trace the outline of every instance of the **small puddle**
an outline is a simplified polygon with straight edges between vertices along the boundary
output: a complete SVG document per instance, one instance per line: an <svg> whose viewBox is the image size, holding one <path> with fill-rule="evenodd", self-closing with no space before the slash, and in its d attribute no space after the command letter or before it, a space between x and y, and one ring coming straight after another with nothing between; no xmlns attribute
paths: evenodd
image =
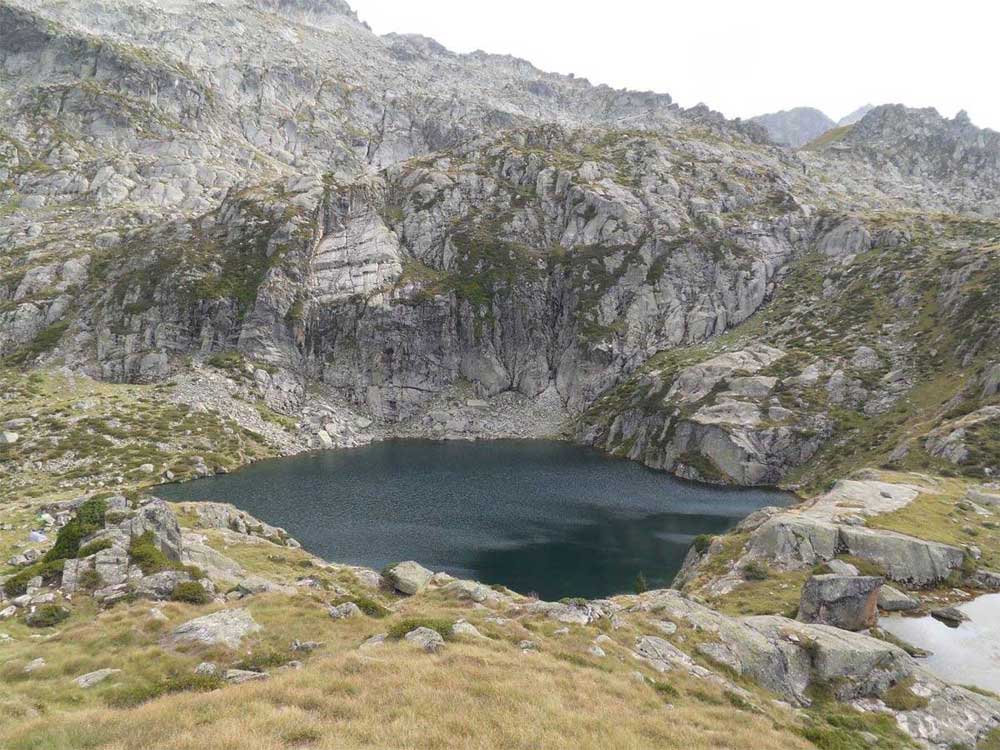
<svg viewBox="0 0 1000 750"><path fill-rule="evenodd" d="M932 652L931 656L918 661L938 676L953 683L976 687L1000 693L1000 594L989 594L956 607L972 619L957 628L951 628L929 616L917 617L889 616L880 618L880 627L915 646Z"/></svg>

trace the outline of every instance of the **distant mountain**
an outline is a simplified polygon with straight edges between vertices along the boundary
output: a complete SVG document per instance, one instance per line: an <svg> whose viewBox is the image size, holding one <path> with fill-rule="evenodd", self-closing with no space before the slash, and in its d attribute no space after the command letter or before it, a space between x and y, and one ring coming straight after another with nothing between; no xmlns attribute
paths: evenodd
<svg viewBox="0 0 1000 750"><path fill-rule="evenodd" d="M792 109L758 116L751 119L766 129L773 141L779 144L797 148L812 141L836 125L834 121L822 112L816 109L807 107L799 107Z"/></svg>
<svg viewBox="0 0 1000 750"><path fill-rule="evenodd" d="M875 108L875 106L871 104L866 104L841 119L837 122L837 126L840 127L852 125L858 122L867 114Z"/></svg>

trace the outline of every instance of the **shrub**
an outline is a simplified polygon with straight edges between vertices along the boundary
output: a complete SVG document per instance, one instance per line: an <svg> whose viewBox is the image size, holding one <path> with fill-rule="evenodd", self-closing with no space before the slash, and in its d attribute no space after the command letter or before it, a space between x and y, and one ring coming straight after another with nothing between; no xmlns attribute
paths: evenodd
<svg viewBox="0 0 1000 750"><path fill-rule="evenodd" d="M60 559L47 562L43 560L23 569L4 582L4 591L8 597L22 596L27 590L28 581L40 575L45 583L50 583L56 580L61 576L64 565L64 561Z"/></svg>
<svg viewBox="0 0 1000 750"><path fill-rule="evenodd" d="M224 684L220 675L207 675L191 674L189 675L172 675L161 681L155 683L123 686L108 694L105 699L108 705L114 708L131 708L167 694L181 692L206 692L220 688Z"/></svg>
<svg viewBox="0 0 1000 750"><path fill-rule="evenodd" d="M670 699L679 697L680 693L677 688L670 684L665 682L655 682L651 685L655 691L666 698Z"/></svg>
<svg viewBox="0 0 1000 750"><path fill-rule="evenodd" d="M706 534L698 534L693 541L693 546L699 554L704 554L709 548L713 540L713 536Z"/></svg>
<svg viewBox="0 0 1000 750"><path fill-rule="evenodd" d="M744 579L749 581L758 580L767 580L770 576L770 571L766 565L757 561L752 561L743 567L742 572Z"/></svg>
<svg viewBox="0 0 1000 750"><path fill-rule="evenodd" d="M391 610L373 598L362 595L353 595L349 596L344 596L330 602L332 606L336 606L350 602L355 603L365 615L375 618L383 618L391 614Z"/></svg>
<svg viewBox="0 0 1000 750"><path fill-rule="evenodd" d="M70 617L70 611L61 606L52 604L41 606L26 617L26 623L29 627L38 628L53 627L64 621Z"/></svg>
<svg viewBox="0 0 1000 750"><path fill-rule="evenodd" d="M53 547L43 556L43 561L48 562L75 558L79 556L80 546L82 539L104 528L106 509L106 502L102 499L95 498L87 501L81 505L73 519L60 529Z"/></svg>
<svg viewBox="0 0 1000 750"><path fill-rule="evenodd" d="M78 580L78 584L81 589L91 591L96 589L100 586L101 582L100 576L95 569L89 569L81 573Z"/></svg>
<svg viewBox="0 0 1000 750"><path fill-rule="evenodd" d="M102 539L87 545L79 549L77 557L84 558L111 547L112 543L110 539Z"/></svg>
<svg viewBox="0 0 1000 750"><path fill-rule="evenodd" d="M251 652L243 659L233 666L234 668L243 670L260 672L286 664L289 660L288 653L281 651L277 651L269 648Z"/></svg>
<svg viewBox="0 0 1000 750"><path fill-rule="evenodd" d="M171 600L193 604L205 604L211 601L211 597L207 590L198 581L184 581L177 584L174 588L171 594Z"/></svg>
<svg viewBox="0 0 1000 750"><path fill-rule="evenodd" d="M389 628L388 637L395 640L401 639L408 633L420 627L425 627L436 631L446 640L452 639L452 622L444 619L430 618L406 618L396 623Z"/></svg>
<svg viewBox="0 0 1000 750"><path fill-rule="evenodd" d="M641 570L637 575L633 585L634 590L636 594L642 594L648 590L648 582Z"/></svg>

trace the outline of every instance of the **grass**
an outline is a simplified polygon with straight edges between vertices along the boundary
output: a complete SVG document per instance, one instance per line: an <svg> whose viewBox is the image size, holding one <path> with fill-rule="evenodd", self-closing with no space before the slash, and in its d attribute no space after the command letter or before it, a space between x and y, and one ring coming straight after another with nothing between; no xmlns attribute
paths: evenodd
<svg viewBox="0 0 1000 750"><path fill-rule="evenodd" d="M925 708L928 704L929 700L912 692L913 678L909 678L890 688L885 694L883 699L887 706L892 709L898 711L910 711Z"/></svg>
<svg viewBox="0 0 1000 750"><path fill-rule="evenodd" d="M436 631L446 640L450 640L454 637L452 631L453 622L442 618L418 617L409 617L391 625L388 631L388 638L395 640L401 639L408 633L418 628L427 628Z"/></svg>
<svg viewBox="0 0 1000 750"><path fill-rule="evenodd" d="M984 515L977 512L962 500L968 483L958 479L941 479L935 485L930 486L905 508L869 519L868 527L888 530L961 547L972 545L978 546L982 553L980 566L993 570L1000 569L1000 513L995 506L983 506Z"/></svg>
<svg viewBox="0 0 1000 750"><path fill-rule="evenodd" d="M104 688L104 701L72 713L33 718L0 728L0 744L11 750L101 748L117 750L140 745L166 750L190 750L206 747L282 750L299 746L305 737L313 748L391 747L524 749L541 747L616 748L660 746L707 750L720 747L804 750L809 746L791 730L791 721L735 710L717 691L681 674L674 681L681 695L670 699L674 709L666 712L663 692L629 677L634 665L621 665L610 672L579 668L545 653L524 656L514 644L451 643L435 657L391 642L373 658L363 657L345 643L337 652L315 656L303 669L274 674L268 681L202 692L215 686L163 679L147 689ZM689 697L702 688L716 699L709 703ZM326 634L331 638L344 623L326 623Z"/></svg>

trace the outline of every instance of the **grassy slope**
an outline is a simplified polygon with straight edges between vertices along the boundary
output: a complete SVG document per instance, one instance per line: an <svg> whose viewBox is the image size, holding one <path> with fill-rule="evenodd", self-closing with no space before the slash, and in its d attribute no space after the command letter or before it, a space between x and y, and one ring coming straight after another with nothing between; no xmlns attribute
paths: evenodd
<svg viewBox="0 0 1000 750"><path fill-rule="evenodd" d="M167 750L205 748L519 748L562 747L809 748L809 736L821 747L863 748L860 731L874 731L890 747L908 746L890 721L854 713L825 702L798 716L772 703L767 693L742 682L755 695L751 703L718 687L676 671L661 676L628 654L638 634L662 635L648 614L627 614L616 630L605 621L557 635L561 623L514 608L496 612L431 591L411 598L361 590L347 569L326 565L303 552L260 542L229 546L227 551L252 570L289 581L308 573L326 588L303 588L296 595L262 594L234 606L246 606L263 628L234 653L220 647L162 648L161 637L177 624L218 608L174 603L159 605L167 620L153 618L150 603L123 604L103 613L78 600L72 619L37 639L21 625L6 624L15 640L0 645L4 691L0 698L0 746L14 750L124 749L144 746ZM407 620L451 624L461 617L477 625L486 639L451 638L442 652L430 656L403 642L390 642L378 650L361 652L356 647L372 634L391 631ZM268 681L218 689L213 682L191 682L194 667L205 659L227 666L260 666L273 673ZM324 611L335 587L346 587L352 596L374 597L393 610L387 617L332 621ZM74 677L106 666L123 670L95 687L84 691L71 683ZM688 650L707 636L682 623L671 641ZM292 639L322 641L313 654L291 653ZM595 636L608 635L603 659L587 652ZM23 672L25 664L42 655L47 664L29 676ZM303 660L301 669L276 669L292 658ZM537 644L536 653L521 652L523 639ZM213 545L222 546L222 536L208 531ZM499 614L512 618L500 624L486 619Z"/></svg>

